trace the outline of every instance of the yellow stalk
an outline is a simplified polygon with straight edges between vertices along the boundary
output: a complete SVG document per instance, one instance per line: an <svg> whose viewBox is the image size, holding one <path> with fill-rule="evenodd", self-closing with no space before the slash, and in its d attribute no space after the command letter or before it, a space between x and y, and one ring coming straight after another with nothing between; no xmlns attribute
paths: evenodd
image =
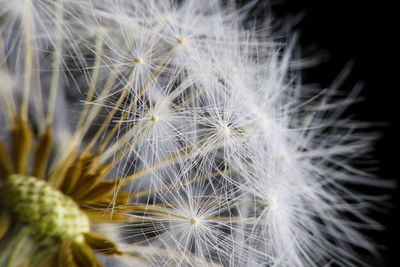
<svg viewBox="0 0 400 267"><path fill-rule="evenodd" d="M21 105L20 110L20 116L22 121L26 122L28 118L28 102L31 86L32 66L33 60L32 45L33 47L32 38L32 16L30 8L30 0L25 0L24 2L23 23L24 42L25 46L25 51L24 60L25 58L24 67L23 92Z"/></svg>
<svg viewBox="0 0 400 267"><path fill-rule="evenodd" d="M129 88L134 81L134 77L136 76L136 68L133 69L128 79L128 83L124 87L122 90L122 93L118 100L114 105L110 112L102 123L100 127L90 142L84 150L82 154L87 154L93 147L97 140L109 124L111 120L114 116L116 112L122 104L129 92ZM107 81L103 90L102 91L101 98L107 95L112 88L112 86L117 77L117 76L112 74L114 73L110 71L110 75ZM91 123L93 119L99 111L101 109L97 106L92 109L89 115L88 123ZM152 39L148 43L147 49L149 52L154 42L157 35L154 35ZM112 135L109 135L105 143L108 143L109 139L111 139ZM160 24L158 30L155 32L160 32L162 24ZM125 46L123 50L125 51L129 47ZM99 102L102 103L103 101Z"/></svg>
<svg viewBox="0 0 400 267"><path fill-rule="evenodd" d="M195 266L205 266L222 267L222 265L214 263L208 262L204 259L197 258L197 257L187 253L183 253L178 251L173 252L173 251L161 248L157 248L149 246L130 245L119 249L125 254L138 257L139 256L146 258L151 257L155 259L162 257L169 259L171 258L178 259L182 262L182 258L191 262ZM165 266L165 262L161 262L164 264Z"/></svg>
<svg viewBox="0 0 400 267"><path fill-rule="evenodd" d="M103 121L100 127L97 131L95 135L91 139L89 143L82 153L84 155L88 153L93 147L96 142L97 142L104 130L110 122L113 117L119 106L121 106L123 100L125 99L127 92L126 90L123 90L122 94L119 99L115 104L114 107ZM112 88L112 86L115 81L117 77L115 74L114 76L112 72L111 73L109 77L106 82L105 86L100 97L102 99L107 95ZM99 112L100 110L100 106L94 106L90 111L87 123L90 124ZM103 101L99 102L102 103ZM82 133L85 134L86 132Z"/></svg>
<svg viewBox="0 0 400 267"><path fill-rule="evenodd" d="M206 180L225 174L232 173L234 169L224 169L226 170L216 171L211 173L198 176L188 179L187 180L179 181L179 185L184 185L199 181ZM165 185L155 188L151 190L145 190L132 194L131 193L130 200L137 198L147 195L150 195L156 192L160 192L171 189L175 186L176 188L176 184L172 183L172 184ZM126 185L127 180L123 181Z"/></svg>
<svg viewBox="0 0 400 267"><path fill-rule="evenodd" d="M142 96L148 85L157 75L160 71L166 62L171 56L175 50L176 46L175 45L169 52L166 56L160 63L160 64L154 71L150 76L138 93L135 98L135 99L128 107L124 112L121 119L120 118L120 122L116 124L103 142L98 150L98 152L102 152L106 147L120 126L121 123L128 115L133 109L136 105L137 102L141 96ZM128 90L129 88L130 87L126 86L125 85L124 90ZM110 154L108 153L106 152L106 154Z"/></svg>
<svg viewBox="0 0 400 267"><path fill-rule="evenodd" d="M60 67L60 60L62 45L62 18L63 20L62 0L58 0L55 15L55 39L54 53L52 67L52 75L51 79L50 92L48 108L46 122L47 125L51 125L53 120L56 102L56 98L59 85Z"/></svg>
<svg viewBox="0 0 400 267"><path fill-rule="evenodd" d="M0 93L2 97L0 99L4 99L0 105L0 107L6 116L6 122L10 125L4 125L5 128L10 128L12 121L16 114L16 107L14 98L12 92L12 83L9 76L9 71L7 67L3 47L3 41L0 37L0 61L5 63L1 65L0 74L0 81L1 79L0 88Z"/></svg>
<svg viewBox="0 0 400 267"><path fill-rule="evenodd" d="M96 36L96 45L94 65L92 69L93 69L91 77L91 81L89 87L88 93L86 98L86 102L88 103L92 101L99 73L100 67L99 69L100 59L103 43L103 35L101 31L99 31ZM79 135L81 139L84 132L85 134L86 130L85 129L89 128L90 124L90 123L87 122L87 115L89 111L90 106L89 104L85 104L82 112L81 113L79 121L76 127L76 130L75 135L79 134Z"/></svg>

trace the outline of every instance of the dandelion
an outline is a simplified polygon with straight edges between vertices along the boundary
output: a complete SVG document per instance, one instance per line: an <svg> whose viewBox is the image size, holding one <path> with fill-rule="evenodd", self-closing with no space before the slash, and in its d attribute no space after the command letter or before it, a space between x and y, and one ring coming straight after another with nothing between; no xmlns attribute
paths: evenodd
<svg viewBox="0 0 400 267"><path fill-rule="evenodd" d="M355 246L376 254L376 249L360 232L361 228L379 228L378 224L365 215L364 210L371 206L369 199L346 188L344 183L385 185L367 173L352 167L351 159L367 152L373 136L356 132L357 123L337 119L336 106L345 107L354 99L337 100L335 89L320 91L309 89L301 84L297 63L293 58L295 39L273 30L268 18L261 29L243 26L248 12L255 1L240 9L231 1L208 0L160 1L99 0L95 1L60 0L16 0L0 2L0 124L0 266L167 266L319 266L333 263L346 265L365 264L354 250Z"/></svg>

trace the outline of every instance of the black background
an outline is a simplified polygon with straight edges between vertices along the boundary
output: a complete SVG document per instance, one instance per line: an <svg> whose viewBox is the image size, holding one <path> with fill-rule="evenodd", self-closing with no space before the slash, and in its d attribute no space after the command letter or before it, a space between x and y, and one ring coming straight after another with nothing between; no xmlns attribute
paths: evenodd
<svg viewBox="0 0 400 267"><path fill-rule="evenodd" d="M399 27L394 24L400 24L394 5L395 1L313 0L296 0L266 1L260 0L257 7L253 9L250 17L262 18L265 8L271 8L275 17L281 19L287 17L289 21L297 21L297 16L302 18L294 25L294 30L300 34L299 41L304 56L324 55L325 60L317 66L303 72L304 83L317 83L324 87L328 87L350 61L354 63L350 76L341 90L351 90L357 82L361 81L364 85L361 95L364 100L352 106L346 111L345 116L351 116L354 120L383 123L385 125L369 129L373 131L377 130L383 135L376 143L372 156L378 160L376 175L383 178L392 180L399 184L400 152L398 137L400 137L399 131L395 129L400 116L400 97L396 95L399 91L400 63L398 55L399 43L395 41L396 35L400 35ZM391 195L384 207L381 211L372 211L369 215L385 226L386 230L379 232L368 232L367 234L374 239L376 243L382 246L381 252L383 259L376 262L366 260L373 266L383 266L394 267L400 266L400 238L398 229L400 225L399 216L399 185L393 189L368 188L363 190L372 195ZM237 1L243 3L247 1Z"/></svg>
<svg viewBox="0 0 400 267"><path fill-rule="evenodd" d="M353 85L358 81L362 81L364 85L362 94L364 101L353 106L347 111L347 115L352 115L354 119L365 121L384 122L385 126L378 128L383 135L376 144L373 156L379 160L377 175L384 178L399 181L400 154L399 133L396 127L400 113L400 96L395 95L399 92L400 64L398 55L399 43L395 41L395 36L400 34L399 27L394 24L400 24L398 18L399 14L395 14L394 1L312 0L285 0L271 9L279 16L303 14L301 21L294 27L300 34L300 43L304 51L313 51L317 54L321 52L328 56L327 60L315 67L304 72L304 83L319 83L323 86L327 86L333 81L348 62L353 61L352 73L345 85L344 90L351 90ZM376 212L372 215L386 227L385 231L371 234L377 243L386 246L381 250L385 263L380 266L400 266L400 240L398 228L400 227L399 214L399 188L391 190L368 189L379 194L383 193L391 195L387 210L383 212Z"/></svg>

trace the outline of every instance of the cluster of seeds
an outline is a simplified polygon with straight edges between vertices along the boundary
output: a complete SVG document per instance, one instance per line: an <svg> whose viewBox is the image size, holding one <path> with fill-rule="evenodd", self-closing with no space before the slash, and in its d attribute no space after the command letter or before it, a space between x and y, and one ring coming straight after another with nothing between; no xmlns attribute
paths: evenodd
<svg viewBox="0 0 400 267"><path fill-rule="evenodd" d="M23 260L58 266L102 266L95 252L110 256L106 261L111 265L194 266L321 266L333 264L351 266L360 262L356 253L349 252L354 245L374 253L374 248L359 231L359 227L378 227L364 214L369 200L345 188L344 183L379 185L368 173L353 168L352 160L367 153L373 136L354 130L359 125L349 120L336 120L352 100L341 100L334 89L323 90L302 84L299 70L311 62L296 58L295 38L287 37L288 27L280 27L267 12L263 21L252 23L252 15L258 1L240 6L229 0L0 0L0 126L0 162L0 264L21 264L16 257L25 241L33 236L52 240L54 247L50 253L48 242L30 247L31 254ZM28 229L29 235L21 235L19 229ZM1 251L10 241L14 246Z"/></svg>
<svg viewBox="0 0 400 267"><path fill-rule="evenodd" d="M86 215L80 209L76 203L72 199L60 192L54 189L45 182L34 177L30 177L18 175L11 175L5 179L5 183L1 186L2 202L18 219L18 220L27 224L35 230L33 231L40 235L50 238L55 238L59 240L68 239L72 242L80 243L84 241L83 234L89 232L89 221Z"/></svg>

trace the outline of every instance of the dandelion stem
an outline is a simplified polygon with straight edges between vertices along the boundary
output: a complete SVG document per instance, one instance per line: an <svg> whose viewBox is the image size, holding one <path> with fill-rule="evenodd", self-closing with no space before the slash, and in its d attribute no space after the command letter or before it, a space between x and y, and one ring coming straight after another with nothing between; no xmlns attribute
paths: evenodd
<svg viewBox="0 0 400 267"><path fill-rule="evenodd" d="M89 143L86 147L82 153L84 155L90 152L90 151L98 140L98 139L115 114L115 113L118 109L118 107L122 104L123 100L126 96L127 92L127 90L123 90L122 94L117 102L115 103L114 108L112 108L110 112L104 120L103 120L101 125L94 136L91 139ZM112 86L118 76L111 74L107 80L103 91L102 92L101 99L108 94L108 93L112 88ZM90 114L89 114L87 123L90 124L94 118L98 113L100 109L100 106L96 106L91 109Z"/></svg>
<svg viewBox="0 0 400 267"><path fill-rule="evenodd" d="M48 165L48 160L50 155L52 144L52 138L53 140L51 124L47 124L46 129L40 136L37 143L35 151L34 164L34 169L32 175L37 178L42 179L46 178L45 177L46 169Z"/></svg>
<svg viewBox="0 0 400 267"><path fill-rule="evenodd" d="M13 244L10 245L12 248L11 254L8 257L7 263L4 265L7 267L20 266L21 262L20 261L21 257L20 253L23 249L23 247L27 244L25 244L30 232L28 228L22 227L21 231L18 233L14 240ZM22 264L26 264L24 261Z"/></svg>
<svg viewBox="0 0 400 267"><path fill-rule="evenodd" d="M15 169L19 174L26 175L28 171L28 160L32 143L33 134L30 125L25 121L24 121L19 117L15 117L13 122L13 126L11 130L12 148L13 161L15 165Z"/></svg>
<svg viewBox="0 0 400 267"><path fill-rule="evenodd" d="M133 109L136 105L137 102L144 92L150 82L155 78L169 58L171 57L175 50L176 46L175 45L163 59L160 63L159 65L150 76L144 84L136 96L134 101L132 101L132 102L124 112L122 116L121 121L123 121ZM106 138L103 142L98 150L99 152L103 151L111 139L112 137L120 126L121 123L117 123L113 128ZM117 142L116 144L115 144L110 148L103 153L107 155L115 153L113 152L117 150L118 150L121 145L125 144L118 141ZM129 88L129 84L127 84L127 85L124 89L124 90L128 90Z"/></svg>
<svg viewBox="0 0 400 267"><path fill-rule="evenodd" d="M28 114L28 102L30 91L31 86L32 66L33 61L32 48L33 43L32 42L32 16L30 8L31 8L30 0L25 0L24 6L23 19L22 17L23 23L23 27L25 50L24 61L24 79L22 100L20 110L20 114L22 121L27 121L28 117L27 112Z"/></svg>
<svg viewBox="0 0 400 267"><path fill-rule="evenodd" d="M11 124L14 116L16 113L16 109L15 102L11 88L11 81L9 75L8 76L9 71L7 67L5 54L4 53L4 47L3 40L4 39L0 38L0 62L4 62L4 64L1 64L0 75L0 81L1 79L0 88L0 94L5 97L0 99L5 101L1 101L0 107L6 116L7 117L6 122L6 123ZM11 125L2 125L5 127Z"/></svg>
<svg viewBox="0 0 400 267"><path fill-rule="evenodd" d="M97 35L96 36L96 50L94 64L91 79L88 92L87 94L86 101L88 103L92 101L99 73L100 68L99 67L100 62L100 58L103 42L103 35L101 31L98 31ZM90 126L86 124L84 128L84 123L87 118L87 114L89 110L90 106L91 105L85 104L78 123L76 127L76 134L78 133L81 135L86 131L82 129L86 129Z"/></svg>
<svg viewBox="0 0 400 267"><path fill-rule="evenodd" d="M120 249L123 253L138 257L141 256L147 259L150 255L152 257L157 256L154 258L164 257L168 259L172 258L179 259L183 257L189 261L196 266L205 266L222 267L222 265L208 262L204 259L199 258L194 256L190 254L177 251L174 252L166 249L149 247L149 246L130 245L130 246Z"/></svg>
<svg viewBox="0 0 400 267"><path fill-rule="evenodd" d="M208 180L215 177L233 172L233 169L224 169L226 170L216 171L211 173L198 176L186 180L180 181L179 182L179 186L188 184L204 180ZM172 183L170 184L155 188L151 190L144 190L130 195L130 200L141 197L147 195L149 195L171 189L172 188L177 186L177 184L176 183ZM123 178L122 178L123 181L124 182L120 184L122 185L126 184L129 180L123 180L127 178L127 177Z"/></svg>
<svg viewBox="0 0 400 267"><path fill-rule="evenodd" d="M130 82L126 85L122 91L122 93L117 102L115 103L114 107L107 117L103 122L100 128L97 132L95 136L99 137L102 132L103 132L105 128L109 123L115 114L115 113L122 104L122 103L128 94L130 85L133 81L133 79L135 75L135 68L130 75L129 80ZM104 147L99 149L98 152L102 151L116 131L119 125L118 123L114 128L113 127L112 133L109 134L103 144ZM94 144L97 140L98 139L93 138L91 142L85 150L85 152L89 152L88 151Z"/></svg>
<svg viewBox="0 0 400 267"><path fill-rule="evenodd" d="M14 169L12 163L11 163L8 151L4 143L0 140L0 180L5 178L6 177L11 173L12 173Z"/></svg>
<svg viewBox="0 0 400 267"><path fill-rule="evenodd" d="M56 41L55 42L53 59L52 68L52 74L50 88L50 92L48 108L47 115L46 124L51 125L53 120L55 107L56 103L56 98L59 85L60 67L60 60L62 45L62 20L63 15L62 0L56 1L57 5L55 15L55 37Z"/></svg>

